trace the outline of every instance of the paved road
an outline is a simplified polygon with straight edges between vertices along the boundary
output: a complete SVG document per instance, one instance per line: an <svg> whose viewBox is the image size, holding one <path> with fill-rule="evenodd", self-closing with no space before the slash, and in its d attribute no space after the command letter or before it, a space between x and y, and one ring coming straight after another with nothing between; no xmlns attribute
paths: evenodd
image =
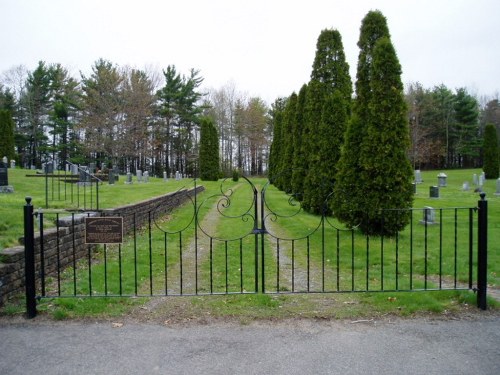
<svg viewBox="0 0 500 375"><path fill-rule="evenodd" d="M57 323L25 321L12 322L0 321L0 375L31 374L222 374L415 374L500 374L500 316L488 314L458 320L414 319L410 320L342 322L291 321L276 323L254 323L247 325L224 323L163 326L156 324L125 322L119 327L113 327L112 322L96 323L68 322Z"/></svg>

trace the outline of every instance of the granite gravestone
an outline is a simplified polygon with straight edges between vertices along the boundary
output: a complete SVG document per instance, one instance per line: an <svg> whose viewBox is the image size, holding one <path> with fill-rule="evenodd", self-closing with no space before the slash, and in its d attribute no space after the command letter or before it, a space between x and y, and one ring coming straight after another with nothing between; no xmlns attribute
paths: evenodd
<svg viewBox="0 0 500 375"><path fill-rule="evenodd" d="M8 184L8 166L6 161L5 163L3 159L1 162L0 160L0 193L13 193L14 191L13 187ZM3 158L6 159L8 158Z"/></svg>

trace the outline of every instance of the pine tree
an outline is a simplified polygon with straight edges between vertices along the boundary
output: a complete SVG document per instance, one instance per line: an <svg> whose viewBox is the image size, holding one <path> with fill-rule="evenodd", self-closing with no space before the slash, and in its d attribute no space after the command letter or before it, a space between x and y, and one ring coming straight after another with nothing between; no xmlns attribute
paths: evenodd
<svg viewBox="0 0 500 375"><path fill-rule="evenodd" d="M14 129L15 125L10 111L5 109L0 109L0 134L3 134L0 138L0 161L5 155L8 160L13 160L15 156L15 150Z"/></svg>
<svg viewBox="0 0 500 375"><path fill-rule="evenodd" d="M492 124L487 124L485 128L483 145L484 159L483 168L485 175L487 179L497 179L499 176L499 172L500 164L498 142L496 127Z"/></svg>
<svg viewBox="0 0 500 375"><path fill-rule="evenodd" d="M218 139L217 130L211 119L207 118L202 118L200 126L200 145L199 156L200 178L205 181L217 181L219 177L220 171L219 141Z"/></svg>
<svg viewBox="0 0 500 375"><path fill-rule="evenodd" d="M302 205L306 210L317 213L323 213L326 207L324 203L333 187L335 176L335 166L339 159L341 147L350 109L350 100L352 92L352 84L349 74L349 67L346 61L340 33L336 30L323 30L318 39L317 48L306 99L306 120L308 132L308 138L302 142L306 146L304 154L308 159L309 168L304 183L304 192Z"/></svg>

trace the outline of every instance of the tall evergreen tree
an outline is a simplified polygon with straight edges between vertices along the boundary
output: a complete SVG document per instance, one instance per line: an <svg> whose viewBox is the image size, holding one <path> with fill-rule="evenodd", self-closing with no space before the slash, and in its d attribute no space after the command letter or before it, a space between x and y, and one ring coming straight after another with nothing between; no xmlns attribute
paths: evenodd
<svg viewBox="0 0 500 375"><path fill-rule="evenodd" d="M323 30L318 39L317 48L306 99L306 119L309 135L307 141L302 141L306 148L306 153L309 167L304 184L303 207L307 210L318 213L323 212L326 207L325 202L333 186L335 178L335 166L339 159L341 147L350 109L350 100L352 93L352 84L349 74L349 67L346 61L340 33L336 30Z"/></svg>
<svg viewBox="0 0 500 375"><path fill-rule="evenodd" d="M371 11L363 18L358 45L360 51L358 59L356 94L351 121L346 132L346 138L338 168L337 179L331 206L335 216L351 227L359 225L364 232L392 234L404 227L408 218L402 215L394 217L389 215L383 220L379 210L386 208L405 208L411 206L412 198L411 182L412 170L406 154L409 143L409 134L406 109L401 80L401 68L392 45L386 19L380 11Z"/></svg>
<svg viewBox="0 0 500 375"><path fill-rule="evenodd" d="M280 174L278 178L280 182L280 188L286 192L291 192L292 188L292 171L293 163L292 163L294 151L294 135L293 130L295 119L297 100L297 93L293 93L288 99L285 108L283 125L281 133L282 145L282 155L280 168Z"/></svg>
<svg viewBox="0 0 500 375"><path fill-rule="evenodd" d="M282 130L284 119L284 105L285 101L283 98L279 98L272 104L270 114L271 114L273 130L273 139L270 148L268 178L279 188L280 188L279 184L276 180L280 174L281 161L282 157Z"/></svg>
<svg viewBox="0 0 500 375"><path fill-rule="evenodd" d="M200 123L200 138L199 161L199 166L200 170L199 172L201 180L210 181L217 181L219 177L220 171L219 141L216 127L211 119L204 117Z"/></svg>
<svg viewBox="0 0 500 375"><path fill-rule="evenodd" d="M483 146L484 157L483 170L487 179L496 179L499 177L500 159L499 160L500 155L496 127L492 124L487 124L485 128Z"/></svg>
<svg viewBox="0 0 500 375"><path fill-rule="evenodd" d="M304 153L303 142L305 136L304 131L305 124L304 115L307 90L307 86L305 83L300 90L297 99L293 130L293 140L294 144L293 151L292 164L293 168L292 173L292 179L291 183L292 191L297 200L301 201L303 199L304 181L307 169L307 159Z"/></svg>
<svg viewBox="0 0 500 375"><path fill-rule="evenodd" d="M0 134L2 135L0 138L0 159L6 156L8 160L12 160L15 158L15 154L14 129L15 125L10 111L6 109L0 109Z"/></svg>
<svg viewBox="0 0 500 375"><path fill-rule="evenodd" d="M481 146L481 142L479 136L479 106L477 101L473 96L469 94L465 88L459 88L456 93L454 102L455 124L454 161L454 165L460 167L474 167L474 161L479 155L479 150Z"/></svg>
<svg viewBox="0 0 500 375"><path fill-rule="evenodd" d="M401 67L392 43L386 36L378 40L373 51L373 61L371 79L372 96L369 104L370 114L366 135L361 146L361 152L360 161L363 169L360 175L360 183L364 189L363 199L365 210L360 228L367 233L383 234L392 235L404 228L409 221L411 215L410 211L381 211L385 209L403 209L412 207L413 197L412 180L413 174L411 165L407 156L410 145L407 109L401 79Z"/></svg>

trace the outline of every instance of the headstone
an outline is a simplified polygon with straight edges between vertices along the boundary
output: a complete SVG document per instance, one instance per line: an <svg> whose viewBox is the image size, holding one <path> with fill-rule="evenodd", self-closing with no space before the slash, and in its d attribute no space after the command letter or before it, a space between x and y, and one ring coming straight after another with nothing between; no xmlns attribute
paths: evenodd
<svg viewBox="0 0 500 375"><path fill-rule="evenodd" d="M175 179L178 181L181 180L181 173L178 171L176 171Z"/></svg>
<svg viewBox="0 0 500 375"><path fill-rule="evenodd" d="M142 177L142 172L141 170L137 170L136 174L137 178L138 183L139 182L142 182L143 178Z"/></svg>
<svg viewBox="0 0 500 375"><path fill-rule="evenodd" d="M119 170L118 166L114 166L113 169L112 168L115 177L115 181L116 183L119 179Z"/></svg>
<svg viewBox="0 0 500 375"><path fill-rule="evenodd" d="M174 179L174 175L172 171L171 174L170 178L173 179Z"/></svg>
<svg viewBox="0 0 500 375"><path fill-rule="evenodd" d="M463 183L462 190L464 191L468 191L470 190L469 181L468 183L467 181Z"/></svg>
<svg viewBox="0 0 500 375"><path fill-rule="evenodd" d="M163 174L163 179L166 183L168 180L168 175L166 171L164 171Z"/></svg>
<svg viewBox="0 0 500 375"><path fill-rule="evenodd" d="M484 185L485 178L483 174L479 175L478 185L479 187L483 187Z"/></svg>
<svg viewBox="0 0 500 375"><path fill-rule="evenodd" d="M96 170L96 164L94 163L90 163L89 166L89 173L94 174L95 174Z"/></svg>
<svg viewBox="0 0 500 375"><path fill-rule="evenodd" d="M91 184L90 175L88 169L88 167L84 166L79 169L79 180L78 184L81 185L89 185Z"/></svg>
<svg viewBox="0 0 500 375"><path fill-rule="evenodd" d="M11 169L15 169L16 165L16 164L15 160L11 160L10 163L10 167Z"/></svg>
<svg viewBox="0 0 500 375"><path fill-rule="evenodd" d="M49 163L44 163L43 166L43 170L45 174L53 174L54 168L54 167L53 163Z"/></svg>
<svg viewBox="0 0 500 375"><path fill-rule="evenodd" d="M423 217L421 221L419 222L422 224L435 224L435 210L431 207L426 206L423 210Z"/></svg>
<svg viewBox="0 0 500 375"><path fill-rule="evenodd" d="M437 186L430 186L429 194L430 198L439 198L439 187Z"/></svg>
<svg viewBox="0 0 500 375"><path fill-rule="evenodd" d="M77 165L73 164L71 164L71 173L75 175L79 174L79 170Z"/></svg>
<svg viewBox="0 0 500 375"><path fill-rule="evenodd" d="M143 175L143 181L144 183L148 183L149 181L149 172L147 171L145 171Z"/></svg>
<svg viewBox="0 0 500 375"><path fill-rule="evenodd" d="M114 185L115 181L115 178L113 170L110 169L108 172L108 181L109 185Z"/></svg>
<svg viewBox="0 0 500 375"><path fill-rule="evenodd" d="M438 177L438 186L441 187L446 187L447 185L447 175L445 173L441 172L437 177Z"/></svg>
<svg viewBox="0 0 500 375"><path fill-rule="evenodd" d="M415 170L415 183L418 184L422 183L423 182L421 174L421 171L419 170Z"/></svg>
<svg viewBox="0 0 500 375"><path fill-rule="evenodd" d="M13 187L9 185L8 184L8 172L7 163L2 161L1 163L0 161L0 193L13 193L14 191Z"/></svg>
<svg viewBox="0 0 500 375"><path fill-rule="evenodd" d="M8 184L8 171L7 164L6 164L2 162L0 164L0 186L7 186Z"/></svg>
<svg viewBox="0 0 500 375"><path fill-rule="evenodd" d="M473 184L477 186L478 184L478 178L477 174L473 174Z"/></svg>
<svg viewBox="0 0 500 375"><path fill-rule="evenodd" d="M130 184L134 183L132 181L132 175L129 171L126 175L126 179L125 184Z"/></svg>
<svg viewBox="0 0 500 375"><path fill-rule="evenodd" d="M499 194L500 196L500 177L498 180L497 178L496 185L496 192L494 194L498 196Z"/></svg>
<svg viewBox="0 0 500 375"><path fill-rule="evenodd" d="M416 194L417 192L417 184L418 183L414 182L412 184L413 189L413 193Z"/></svg>

